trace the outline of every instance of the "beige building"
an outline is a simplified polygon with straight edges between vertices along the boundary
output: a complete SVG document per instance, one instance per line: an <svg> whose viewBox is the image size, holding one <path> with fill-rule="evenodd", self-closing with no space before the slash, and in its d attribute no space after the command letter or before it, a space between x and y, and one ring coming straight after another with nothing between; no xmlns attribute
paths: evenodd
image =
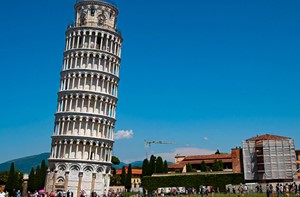
<svg viewBox="0 0 300 197"><path fill-rule="evenodd" d="M131 191L139 191L141 184L142 169L132 169L131 187ZM122 173L122 169L118 169L116 172L117 175L121 175ZM128 172L128 167L126 167L126 175Z"/></svg>

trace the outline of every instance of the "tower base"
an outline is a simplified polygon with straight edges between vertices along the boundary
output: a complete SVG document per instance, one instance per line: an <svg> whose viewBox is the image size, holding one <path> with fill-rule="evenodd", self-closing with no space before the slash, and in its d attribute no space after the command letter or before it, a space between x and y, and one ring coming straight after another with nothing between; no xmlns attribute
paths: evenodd
<svg viewBox="0 0 300 197"><path fill-rule="evenodd" d="M86 196L92 196L92 192L96 192L98 196L106 195L109 189L110 177L111 166L106 164L85 163L71 162L53 161L49 160L49 169L47 174L45 190L48 192L48 196L52 192L70 192L70 197L79 197L81 193L85 192ZM67 196L67 194L64 195Z"/></svg>

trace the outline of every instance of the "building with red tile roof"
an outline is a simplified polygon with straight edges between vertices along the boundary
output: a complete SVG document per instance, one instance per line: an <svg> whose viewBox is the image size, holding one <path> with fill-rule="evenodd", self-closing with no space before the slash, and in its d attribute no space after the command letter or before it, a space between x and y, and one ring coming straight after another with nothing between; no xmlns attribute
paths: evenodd
<svg viewBox="0 0 300 197"><path fill-rule="evenodd" d="M193 169L197 169L197 172L201 172L201 163L204 162L209 169L211 169L213 164L216 160L222 161L223 165L224 171L230 171L236 173L241 173L242 171L242 153L241 148L233 148L231 154L221 154L203 155L181 156L179 155L175 156L175 164L169 164L168 166L169 172L180 172L185 173L186 171L186 166L187 164L191 164Z"/></svg>

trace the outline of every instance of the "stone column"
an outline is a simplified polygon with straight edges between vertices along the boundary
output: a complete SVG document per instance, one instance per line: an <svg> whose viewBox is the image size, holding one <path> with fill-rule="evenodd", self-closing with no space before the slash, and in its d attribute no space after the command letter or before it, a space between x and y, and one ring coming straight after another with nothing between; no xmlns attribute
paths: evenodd
<svg viewBox="0 0 300 197"><path fill-rule="evenodd" d="M75 155L75 159L78 159L78 154L80 141L76 141L76 148Z"/></svg>
<svg viewBox="0 0 300 197"><path fill-rule="evenodd" d="M106 42L105 51L107 51L109 38L109 35L107 33L105 40L106 38Z"/></svg>
<svg viewBox="0 0 300 197"><path fill-rule="evenodd" d="M84 155L86 148L86 140L84 140L83 143L83 147L82 152L81 159L84 159Z"/></svg>
<svg viewBox="0 0 300 197"><path fill-rule="evenodd" d="M62 118L62 124L59 134L60 135L64 134L64 128L65 124L64 126L65 122L65 118Z"/></svg>
<svg viewBox="0 0 300 197"><path fill-rule="evenodd" d="M98 89L99 82L99 78L100 78L98 74L97 76L95 88L95 91L99 90Z"/></svg>
<svg viewBox="0 0 300 197"><path fill-rule="evenodd" d="M70 141L69 152L68 159L72 158L71 157L72 150L73 146L73 140Z"/></svg>
<svg viewBox="0 0 300 197"><path fill-rule="evenodd" d="M66 38L66 42L65 51L68 50L68 37L69 39L68 35Z"/></svg>
<svg viewBox="0 0 300 197"><path fill-rule="evenodd" d="M92 36L92 32L90 30L89 34L88 47L86 48L91 48L91 42Z"/></svg>
<svg viewBox="0 0 300 197"><path fill-rule="evenodd" d="M99 157L100 161L104 161L103 152L104 147L103 144L101 144L100 149L100 156Z"/></svg>
<svg viewBox="0 0 300 197"><path fill-rule="evenodd" d="M103 45L102 47L103 41L103 34L101 34L100 45L100 50L103 50Z"/></svg>
<svg viewBox="0 0 300 197"><path fill-rule="evenodd" d="M113 53L113 39L111 39L111 41L110 52Z"/></svg>
<svg viewBox="0 0 300 197"><path fill-rule="evenodd" d="M75 63L74 68L77 68L78 60L78 53L76 53L75 56Z"/></svg>
<svg viewBox="0 0 300 197"><path fill-rule="evenodd" d="M117 48L117 42L114 42L114 53L116 56Z"/></svg>
<svg viewBox="0 0 300 197"><path fill-rule="evenodd" d="M86 35L85 37L86 33L84 30L83 35L83 39L82 48L86 48L84 47L85 43Z"/></svg>
<svg viewBox="0 0 300 197"><path fill-rule="evenodd" d="M92 176L92 181L91 188L91 192L94 192L95 184L96 177L96 173L93 173Z"/></svg>
<svg viewBox="0 0 300 197"><path fill-rule="evenodd" d="M72 52L70 59L70 64L68 68L69 69L71 69L73 66L73 62L74 56Z"/></svg>
<svg viewBox="0 0 300 197"><path fill-rule="evenodd" d="M72 48L76 47L75 46L75 42L76 34L74 31L73 34L72 39L73 37L72 44Z"/></svg>
<svg viewBox="0 0 300 197"><path fill-rule="evenodd" d="M62 145L62 141L59 141L58 146L58 157L56 158L61 158L61 151Z"/></svg>
<svg viewBox="0 0 300 197"><path fill-rule="evenodd" d="M70 111L72 111L73 99L73 95L71 93L70 97L69 110Z"/></svg>
<svg viewBox="0 0 300 197"><path fill-rule="evenodd" d="M50 182L50 171L51 170L47 169L47 174L45 184L45 191L49 193L50 192L52 191L49 191L49 187L48 186Z"/></svg>
<svg viewBox="0 0 300 197"><path fill-rule="evenodd" d="M80 67L79 65L80 69L83 64L83 62L84 56L83 51L80 56L81 57L80 60Z"/></svg>
<svg viewBox="0 0 300 197"><path fill-rule="evenodd" d="M69 171L66 171L65 176L65 177L64 189L67 193L68 189L69 175Z"/></svg>
<svg viewBox="0 0 300 197"><path fill-rule="evenodd" d="M93 113L97 112L96 111L96 108L98 99L97 95L94 100Z"/></svg>
<svg viewBox="0 0 300 197"><path fill-rule="evenodd" d="M76 48L78 49L80 44L80 42L79 44L80 38L81 36L79 32L78 31L77 37L77 41Z"/></svg>
<svg viewBox="0 0 300 197"><path fill-rule="evenodd" d="M56 189L55 185L57 180L57 172L55 169L54 174L53 180L52 191L56 192L55 191Z"/></svg>
<svg viewBox="0 0 300 197"><path fill-rule="evenodd" d="M89 94L87 98L88 98L87 112L90 113L90 105L92 96L90 95Z"/></svg>
<svg viewBox="0 0 300 197"><path fill-rule="evenodd" d="M97 49L97 45L98 37L98 32L95 32L95 42L94 49Z"/></svg>
<svg viewBox="0 0 300 197"><path fill-rule="evenodd" d="M68 141L64 141L64 144L63 157L61 157L65 159L66 152L68 143L66 142Z"/></svg>
<svg viewBox="0 0 300 197"><path fill-rule="evenodd" d="M91 156L92 150L92 146L93 144L91 140L89 143L89 149L88 156L88 160L92 160Z"/></svg>
<svg viewBox="0 0 300 197"><path fill-rule="evenodd" d="M79 179L77 189L77 197L80 197L81 188L82 186L82 182L83 172L80 172L79 175Z"/></svg>
<svg viewBox="0 0 300 197"><path fill-rule="evenodd" d="M95 159L98 158L98 151L99 145L97 141L96 145L95 152L93 160L97 160Z"/></svg>
<svg viewBox="0 0 300 197"><path fill-rule="evenodd" d="M28 194L28 185L29 175L28 174L24 174L23 176L22 183L22 189L23 187L22 193L22 197L27 197L28 196L27 192Z"/></svg>

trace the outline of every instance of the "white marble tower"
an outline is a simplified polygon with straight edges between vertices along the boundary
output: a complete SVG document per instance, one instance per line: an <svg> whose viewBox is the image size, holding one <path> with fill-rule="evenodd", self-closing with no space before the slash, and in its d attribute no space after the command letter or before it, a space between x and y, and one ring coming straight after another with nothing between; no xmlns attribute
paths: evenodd
<svg viewBox="0 0 300 197"><path fill-rule="evenodd" d="M93 192L102 195L108 191L110 178L114 128L116 120L116 107L117 101L122 37L116 27L118 12L117 7L113 4L106 1L98 0L77 0L75 7L75 24L69 26L66 32L66 45L64 53L64 59L61 74L60 89L58 93L58 104L57 111L55 115L55 126L52 138L52 145L51 154L49 160L49 169L45 186L47 192L56 191L72 191L74 197L79 196L81 191L84 190L88 196Z"/></svg>

